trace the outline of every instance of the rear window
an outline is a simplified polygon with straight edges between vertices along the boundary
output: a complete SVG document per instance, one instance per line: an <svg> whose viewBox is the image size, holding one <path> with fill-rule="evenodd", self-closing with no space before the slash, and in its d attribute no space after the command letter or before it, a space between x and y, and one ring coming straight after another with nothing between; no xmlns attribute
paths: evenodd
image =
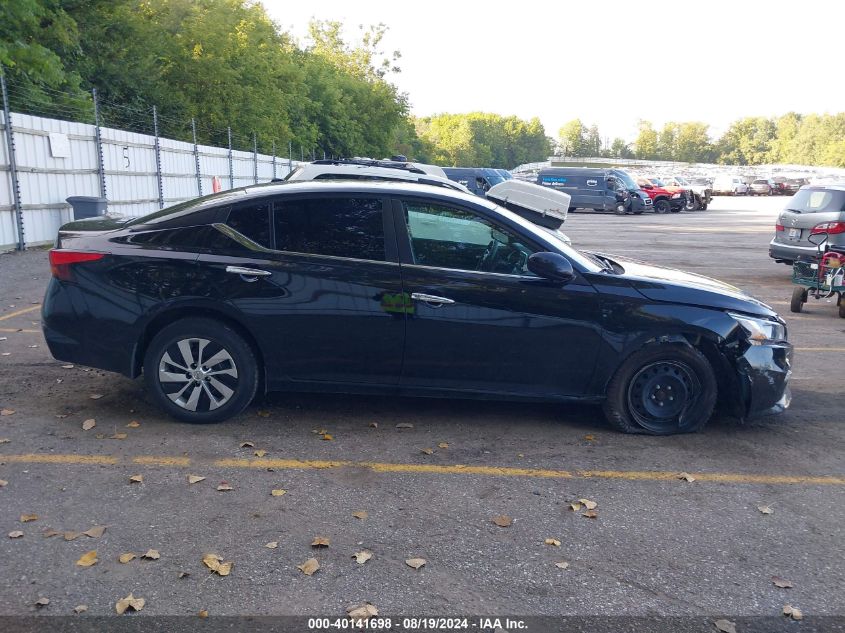
<svg viewBox="0 0 845 633"><path fill-rule="evenodd" d="M798 191L790 200L785 210L801 213L841 212L845 211L845 191L821 189L804 189Z"/></svg>
<svg viewBox="0 0 845 633"><path fill-rule="evenodd" d="M764 179L756 179L758 180L754 180L752 184L768 184L768 181Z"/></svg>

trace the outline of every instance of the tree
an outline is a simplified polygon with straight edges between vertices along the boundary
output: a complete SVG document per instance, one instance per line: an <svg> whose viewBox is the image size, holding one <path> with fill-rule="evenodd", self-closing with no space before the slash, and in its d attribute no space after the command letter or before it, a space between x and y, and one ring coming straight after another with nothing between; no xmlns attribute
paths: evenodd
<svg viewBox="0 0 845 633"><path fill-rule="evenodd" d="M634 143L635 149L635 154L638 159L651 160L658 158L658 135L650 122L641 120L638 125L639 130L637 138Z"/></svg>
<svg viewBox="0 0 845 633"><path fill-rule="evenodd" d="M699 122L685 122L676 124L675 143L673 160L691 163L696 162L712 162L714 154L713 148L708 131L710 126Z"/></svg>
<svg viewBox="0 0 845 633"><path fill-rule="evenodd" d="M586 138L587 130L580 119L574 119L563 125L560 129L558 135L562 152L564 156L573 156L580 157L585 155Z"/></svg>
<svg viewBox="0 0 845 633"><path fill-rule="evenodd" d="M610 156L616 158L633 158L634 155L629 145L622 138L616 137L612 142L610 150Z"/></svg>
<svg viewBox="0 0 845 633"><path fill-rule="evenodd" d="M776 126L772 120L762 117L746 117L733 123L719 140L717 145L720 163L740 165L756 165L763 164L769 161L772 142L776 134Z"/></svg>

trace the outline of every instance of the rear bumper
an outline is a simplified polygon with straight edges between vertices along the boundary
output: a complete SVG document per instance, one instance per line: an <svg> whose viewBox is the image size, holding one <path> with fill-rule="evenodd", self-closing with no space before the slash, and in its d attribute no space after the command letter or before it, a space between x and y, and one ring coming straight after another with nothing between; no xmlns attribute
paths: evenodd
<svg viewBox="0 0 845 633"><path fill-rule="evenodd" d="M742 417L746 419L780 413L790 406L791 394L789 387L793 353L793 346L786 342L767 345L751 345L736 362L740 393L744 409Z"/></svg>
<svg viewBox="0 0 845 633"><path fill-rule="evenodd" d="M769 256L779 262L793 262L801 257L814 257L818 254L818 250L816 246L807 247L777 242L773 238L769 245Z"/></svg>

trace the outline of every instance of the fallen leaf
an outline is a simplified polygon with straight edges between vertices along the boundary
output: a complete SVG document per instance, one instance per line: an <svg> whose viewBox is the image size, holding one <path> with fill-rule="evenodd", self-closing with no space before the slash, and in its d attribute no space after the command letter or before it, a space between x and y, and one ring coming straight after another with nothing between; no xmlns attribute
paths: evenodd
<svg viewBox="0 0 845 633"><path fill-rule="evenodd" d="M435 451L431 448L423 448L425 449L420 449L421 452L428 455L432 455L434 452Z"/></svg>
<svg viewBox="0 0 845 633"><path fill-rule="evenodd" d="M757 507L757 508L761 513L766 515L773 514L773 509L768 506L762 505Z"/></svg>
<svg viewBox="0 0 845 633"><path fill-rule="evenodd" d="M234 562L221 562L224 560L218 554L209 553L203 557L202 561L211 571L216 573L221 576L226 576L230 574Z"/></svg>
<svg viewBox="0 0 845 633"><path fill-rule="evenodd" d="M586 518L595 519L598 517L598 513L594 510L588 510L580 515Z"/></svg>
<svg viewBox="0 0 845 633"><path fill-rule="evenodd" d="M330 543L330 538L322 536L318 536L313 539L311 546L314 547L329 547Z"/></svg>
<svg viewBox="0 0 845 633"><path fill-rule="evenodd" d="M115 606L116 612L119 614L123 614L127 609L131 609L135 611L139 611L142 610L145 604L145 599L141 598L135 598L131 592L128 596L122 599L118 600Z"/></svg>
<svg viewBox="0 0 845 633"><path fill-rule="evenodd" d="M125 433L116 433L109 437L112 439L123 440L127 438L129 436Z"/></svg>
<svg viewBox="0 0 845 633"><path fill-rule="evenodd" d="M368 518L368 514L366 511L360 510L362 511L356 511L352 513L353 518L363 519L361 520Z"/></svg>
<svg viewBox="0 0 845 633"><path fill-rule="evenodd" d="M254 455L259 458L263 457L267 454L267 450L260 449L255 451L254 450Z"/></svg>
<svg viewBox="0 0 845 633"><path fill-rule="evenodd" d="M9 409L7 409L3 408L5 409L0 409L0 416L9 416L15 414L15 410Z"/></svg>
<svg viewBox="0 0 845 633"><path fill-rule="evenodd" d="M105 439L105 434L96 434L95 437L97 439Z"/></svg>
<svg viewBox="0 0 845 633"><path fill-rule="evenodd" d="M323 429L317 430L319 429L312 429L312 431L311 432L315 434L320 435L327 433L327 430Z"/></svg>
<svg viewBox="0 0 845 633"><path fill-rule="evenodd" d="M81 533L87 536L93 538L97 538L102 536L106 530L106 526L94 526L88 530Z"/></svg>
<svg viewBox="0 0 845 633"><path fill-rule="evenodd" d="M410 423L400 423L396 424L396 429L409 429L414 428L414 425Z"/></svg>
<svg viewBox="0 0 845 633"><path fill-rule="evenodd" d="M556 547L560 547L561 543L559 540L552 538L547 538L544 540L544 544L549 545L551 545Z"/></svg>
<svg viewBox="0 0 845 633"><path fill-rule="evenodd" d="M88 609L87 605L78 605L73 609L74 613L79 614L87 611Z"/></svg>
<svg viewBox="0 0 845 633"><path fill-rule="evenodd" d="M783 615L790 617L794 620L803 620L803 615L800 609L797 608L790 605L785 605L783 608Z"/></svg>
<svg viewBox="0 0 845 633"><path fill-rule="evenodd" d="M82 555L77 561L75 565L83 567L88 567L92 566L98 562L97 554L97 550L92 550Z"/></svg>
<svg viewBox="0 0 845 633"><path fill-rule="evenodd" d="M584 438L587 441L595 441L595 437L593 435L589 434L587 435L585 435Z"/></svg>
<svg viewBox="0 0 845 633"><path fill-rule="evenodd" d="M598 504L595 502L591 500L587 499L579 499L579 502L585 506L587 510L592 510L596 509Z"/></svg>
<svg viewBox="0 0 845 633"><path fill-rule="evenodd" d="M5 487L8 483L8 481L0 479L0 487Z"/></svg>
<svg viewBox="0 0 845 633"><path fill-rule="evenodd" d="M410 558L405 561L406 565L413 568L417 570L422 567L426 565L426 560L422 558Z"/></svg>
<svg viewBox="0 0 845 633"><path fill-rule="evenodd" d="M89 430L95 427L96 425L96 420L94 419L86 419L82 424L82 429L85 431Z"/></svg>
<svg viewBox="0 0 845 633"><path fill-rule="evenodd" d="M206 477L202 476L192 475L188 475L188 482L189 484L193 484L197 483L206 479Z"/></svg>
<svg viewBox="0 0 845 633"><path fill-rule="evenodd" d="M152 560L156 560L160 559L160 554L157 550L149 549L146 553L141 556L142 559Z"/></svg>
<svg viewBox="0 0 845 633"><path fill-rule="evenodd" d="M352 606L346 609L349 618L356 620L365 620L378 615L378 610L375 606L368 602L366 602L359 606Z"/></svg>
<svg viewBox="0 0 845 633"><path fill-rule="evenodd" d="M376 422L370 422L369 425L370 428L378 428L378 423Z"/></svg>
<svg viewBox="0 0 845 633"><path fill-rule="evenodd" d="M63 536L66 541L72 541L82 536L82 532L76 532L68 531L63 533Z"/></svg>
<svg viewBox="0 0 845 633"><path fill-rule="evenodd" d="M569 504L570 510L574 511L576 512L580 510L582 506L583 505L577 502L573 502Z"/></svg>
<svg viewBox="0 0 845 633"><path fill-rule="evenodd" d="M58 419L63 419L68 417L68 414L57 414L54 416Z"/></svg>
<svg viewBox="0 0 845 633"><path fill-rule="evenodd" d="M697 479L688 473L684 472L682 472L678 474L678 479L684 480L688 482L693 482Z"/></svg>
<svg viewBox="0 0 845 633"><path fill-rule="evenodd" d="M722 619L714 622L716 628L723 633L736 633L735 623L727 620Z"/></svg>
<svg viewBox="0 0 845 633"><path fill-rule="evenodd" d="M88 397L93 400L97 400L103 397L103 394L92 394Z"/></svg>
<svg viewBox="0 0 845 633"><path fill-rule="evenodd" d="M130 483L143 483L143 476L139 474L140 475L134 475L129 478Z"/></svg>
<svg viewBox="0 0 845 633"><path fill-rule="evenodd" d="M20 516L20 521L23 523L34 521L38 519L38 515L34 514L25 514Z"/></svg>
<svg viewBox="0 0 845 633"><path fill-rule="evenodd" d="M559 568L560 569L567 569L569 566L569 562L565 561L560 561L555 563L555 566Z"/></svg>
<svg viewBox="0 0 845 633"><path fill-rule="evenodd" d="M130 421L126 426L128 428L136 428L140 427L140 423L136 421L132 420L134 421Z"/></svg>
<svg viewBox="0 0 845 633"><path fill-rule="evenodd" d="M323 435L322 433L321 439L326 441L330 441L334 439L332 435L328 433L324 433Z"/></svg>
<svg viewBox="0 0 845 633"><path fill-rule="evenodd" d="M62 534L62 532L57 531L51 528L49 528L43 531L43 537L48 538L58 535Z"/></svg>
<svg viewBox="0 0 845 633"><path fill-rule="evenodd" d="M446 449L449 448L449 444L446 442L440 442L438 445L438 447L442 449Z"/></svg>
<svg viewBox="0 0 845 633"><path fill-rule="evenodd" d="M62 365L62 368L65 369L73 369L74 367L74 365L70 364L65 364L67 365Z"/></svg>
<svg viewBox="0 0 845 633"><path fill-rule="evenodd" d="M119 556L119 561L120 563L125 564L136 558L136 555L133 553L124 553Z"/></svg>
<svg viewBox="0 0 845 633"><path fill-rule="evenodd" d="M217 487L218 492L219 491L229 491L233 490L233 487L223 480Z"/></svg>
<svg viewBox="0 0 845 633"><path fill-rule="evenodd" d="M352 555L352 557L355 558L357 563L362 565L373 557L373 553L368 550L363 550Z"/></svg>
<svg viewBox="0 0 845 633"><path fill-rule="evenodd" d="M32 348L34 349L40 347L36 344L32 344L34 345L28 345L28 348Z"/></svg>
<svg viewBox="0 0 845 633"><path fill-rule="evenodd" d="M35 603L35 606L40 608L41 607L47 606L50 602L50 600L45 597L41 597L43 598L39 598Z"/></svg>
<svg viewBox="0 0 845 633"><path fill-rule="evenodd" d="M266 548L271 549L276 549L278 546L278 542L274 541L275 542L270 542L265 545Z"/></svg>
<svg viewBox="0 0 845 633"><path fill-rule="evenodd" d="M310 576L320 569L319 562L314 558L310 558L302 564L296 567L303 572L306 576Z"/></svg>
<svg viewBox="0 0 845 633"><path fill-rule="evenodd" d="M250 441L245 441L240 444L240 448L254 448L254 443Z"/></svg>
<svg viewBox="0 0 845 633"><path fill-rule="evenodd" d="M203 619L208 617L208 611L206 610L200 610L198 613L198 617Z"/></svg>
<svg viewBox="0 0 845 633"><path fill-rule="evenodd" d="M11 353L9 352L4 352L3 351L2 356L11 356Z"/></svg>
<svg viewBox="0 0 845 633"><path fill-rule="evenodd" d="M781 588L793 588L794 584L790 581L777 576L773 576L772 581L775 586Z"/></svg>
<svg viewBox="0 0 845 633"><path fill-rule="evenodd" d="M271 491L271 495L275 497L282 496L286 494L288 490L282 489L274 489Z"/></svg>
<svg viewBox="0 0 845 633"><path fill-rule="evenodd" d="M270 412L266 410L258 410L256 414L260 417L266 418L270 417Z"/></svg>
<svg viewBox="0 0 845 633"><path fill-rule="evenodd" d="M22 531L16 530L17 531L13 531L8 534L8 537L14 539L19 538L24 536L24 534Z"/></svg>
<svg viewBox="0 0 845 633"><path fill-rule="evenodd" d="M492 520L493 523L500 527L508 527L512 525L512 518L506 515L498 515L500 516L495 516Z"/></svg>

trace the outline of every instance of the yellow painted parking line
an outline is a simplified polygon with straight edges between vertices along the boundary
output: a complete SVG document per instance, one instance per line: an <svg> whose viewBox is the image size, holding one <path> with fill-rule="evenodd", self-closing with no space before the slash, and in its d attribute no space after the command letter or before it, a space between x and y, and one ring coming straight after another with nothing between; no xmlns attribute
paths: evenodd
<svg viewBox="0 0 845 633"><path fill-rule="evenodd" d="M7 320L17 316L41 309L41 304L34 306L24 309L19 310L11 313L0 316L0 321Z"/></svg>
<svg viewBox="0 0 845 633"><path fill-rule="evenodd" d="M40 333L40 330L31 329L9 328L0 328L0 332L9 333Z"/></svg>
<svg viewBox="0 0 845 633"><path fill-rule="evenodd" d="M559 479L601 479L635 481L673 481L679 479L679 472L671 471L577 470L540 469L497 466L475 466L459 464L446 465L337 460L263 459L244 459L232 458L209 460L195 460L181 456L140 456L123 458L112 456L86 455L25 454L21 455L0 455L0 463L21 463L103 465L117 465L129 463L149 466L211 468L295 470L320 470L340 468L363 468L382 473L437 474L442 475L474 475L500 477L517 477ZM822 485L845 486L845 475L799 475L777 474L711 473L690 472L697 482L708 483L760 484L769 485Z"/></svg>

